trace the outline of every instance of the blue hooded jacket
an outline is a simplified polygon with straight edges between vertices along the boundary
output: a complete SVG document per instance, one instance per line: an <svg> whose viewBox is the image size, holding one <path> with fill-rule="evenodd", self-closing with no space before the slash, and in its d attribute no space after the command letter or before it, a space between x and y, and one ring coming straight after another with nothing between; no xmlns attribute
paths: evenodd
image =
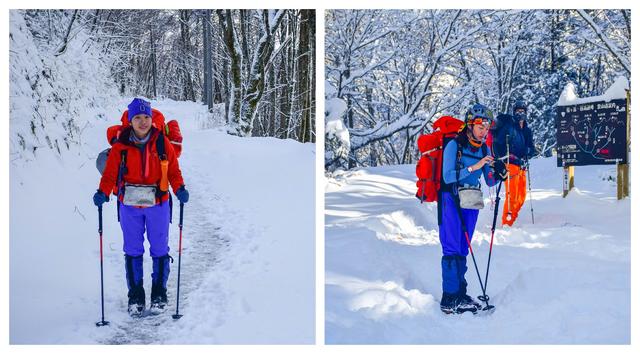
<svg viewBox="0 0 640 354"><path fill-rule="evenodd" d="M497 181L491 172L492 168L486 163L482 169L470 172L466 168L475 164L484 157L482 148L473 148L469 143L462 147L462 152L461 163L462 167L459 171L458 185L480 186L480 176L484 174L484 180L489 187L496 185ZM446 144L443 156L443 181L448 184L456 182L456 165L458 160L457 156L458 146L459 142L455 139ZM487 150L487 155L490 155L490 151Z"/></svg>
<svg viewBox="0 0 640 354"><path fill-rule="evenodd" d="M509 154L512 155L509 160L510 163L520 166L523 164L524 160L533 157L536 151L533 144L532 133L525 120L523 129L512 115L502 114L497 117L497 125L494 133L493 146L493 151L496 156L501 157L507 155L507 134L509 137Z"/></svg>

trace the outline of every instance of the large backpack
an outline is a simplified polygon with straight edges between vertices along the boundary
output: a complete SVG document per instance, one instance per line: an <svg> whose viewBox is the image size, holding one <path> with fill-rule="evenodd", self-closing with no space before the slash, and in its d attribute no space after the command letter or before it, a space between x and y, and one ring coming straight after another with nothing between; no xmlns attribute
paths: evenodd
<svg viewBox="0 0 640 354"><path fill-rule="evenodd" d="M165 124L165 116L158 110L152 107L152 125L161 131L161 133L169 139L176 154L176 157L179 158L182 150L182 142L183 138L181 134L180 128L176 120L172 120ZM112 126L107 129L107 139L110 146L112 146L118 139L122 131L131 124L128 119L128 110L125 110L121 117L121 124ZM111 149L108 148L100 152L96 160L96 167L101 175L103 173L109 153ZM162 151L164 151L164 147L163 145Z"/></svg>
<svg viewBox="0 0 640 354"><path fill-rule="evenodd" d="M416 175L418 179L416 183L417 188L416 197L422 202L433 202L438 200L438 193L442 183L442 159L443 149L449 141L456 138L459 132L464 126L464 122L453 117L449 116L444 116L433 122L433 130L431 133L422 135L418 138L417 143L421 156L416 166Z"/></svg>
<svg viewBox="0 0 640 354"><path fill-rule="evenodd" d="M175 120L171 120L165 124L165 116L158 110L152 107L152 125L163 132L163 133L170 141L178 159L181 155L182 147L182 141L183 139L178 122ZM121 117L121 125L116 125L112 126L107 129L107 139L110 145L114 144L123 129L130 125L128 117L128 110L125 110Z"/></svg>

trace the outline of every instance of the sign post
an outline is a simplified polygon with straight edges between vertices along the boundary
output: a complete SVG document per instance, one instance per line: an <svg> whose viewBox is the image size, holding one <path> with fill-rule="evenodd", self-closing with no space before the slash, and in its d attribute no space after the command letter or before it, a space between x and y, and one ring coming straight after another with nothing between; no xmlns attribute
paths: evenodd
<svg viewBox="0 0 640 354"><path fill-rule="evenodd" d="M574 185L574 166L566 166L562 168L564 172L563 175L563 198L567 196L570 190L573 189Z"/></svg>
<svg viewBox="0 0 640 354"><path fill-rule="evenodd" d="M628 179L629 177L629 171L628 164L618 164L617 167L617 199L619 200L623 199L629 195L629 187L628 189L629 183Z"/></svg>
<svg viewBox="0 0 640 354"><path fill-rule="evenodd" d="M620 200L624 198L629 196L629 167L628 162L624 164L618 164L617 169L617 199ZM627 95L626 104L626 123L627 145L626 149L627 155L629 150L630 134L630 112L629 108L630 102L630 90L626 90L626 97Z"/></svg>

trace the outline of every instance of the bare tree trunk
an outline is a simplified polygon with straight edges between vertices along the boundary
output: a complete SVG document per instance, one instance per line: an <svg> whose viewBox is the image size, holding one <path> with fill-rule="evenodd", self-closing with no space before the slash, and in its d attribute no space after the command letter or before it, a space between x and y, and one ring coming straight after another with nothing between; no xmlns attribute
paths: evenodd
<svg viewBox="0 0 640 354"><path fill-rule="evenodd" d="M207 36L207 25L206 10L204 10L203 15L201 19L202 25L203 51L203 71L202 94L202 103L207 104L207 106L209 101L208 98L209 97L208 92L207 81L210 74L208 70L207 59L210 54L208 47L207 38L211 36Z"/></svg>
<svg viewBox="0 0 640 354"><path fill-rule="evenodd" d="M301 121L299 139L303 143L311 141L311 112L310 97L309 93L310 87L309 77L308 73L310 68L310 59L309 32L310 20L312 10L300 10L301 14L299 36L299 58L297 74L298 80L298 91L301 98Z"/></svg>
<svg viewBox="0 0 640 354"><path fill-rule="evenodd" d="M56 54L56 56L63 54L66 51L71 30L76 19L77 18L78 10L74 10L72 17L68 26L62 43Z"/></svg>
<svg viewBox="0 0 640 354"><path fill-rule="evenodd" d="M203 63L204 69L204 79L205 96L203 100L207 105L209 111L211 111L213 104L213 92L212 83L213 79L212 60L212 43L211 45L212 36L210 23L211 15L211 10L205 10L203 21L203 29L204 59Z"/></svg>
<svg viewBox="0 0 640 354"><path fill-rule="evenodd" d="M311 12L309 19L309 35L310 53L309 57L310 61L309 72L307 73L308 79L311 83L308 96L309 96L310 125L311 142L316 143L315 128L315 107L316 101L315 97L316 91L316 79L315 75L316 71L315 69L316 65L315 58L316 53L315 46L315 32L316 24L315 20L316 12L315 10L310 10Z"/></svg>
<svg viewBox="0 0 640 354"><path fill-rule="evenodd" d="M157 77L157 73L156 54L155 41L153 33L153 29L150 24L150 38L152 53L151 62L152 60L152 80L153 98L157 98L157 83L156 79Z"/></svg>
<svg viewBox="0 0 640 354"><path fill-rule="evenodd" d="M278 77L277 81L280 88L278 94L279 100L278 104L280 121L278 137L284 139L288 138L289 115L290 109L289 107L290 101L289 102L291 86L289 83L289 66L292 61L291 46L290 46L285 50L283 59L280 63L278 71ZM287 16L286 25L282 26L280 42L284 42L287 37L291 35L289 23L291 22L290 16Z"/></svg>
<svg viewBox="0 0 640 354"><path fill-rule="evenodd" d="M292 124L295 124L297 112L295 107L299 106L298 102L299 86L294 84L297 80L298 54L298 48L297 44L299 35L297 22L298 18L293 12L290 12L289 16L289 34L293 39L293 45L290 46L290 52L291 58L289 62L287 77L294 83L290 88L289 107L287 124L286 128L286 138L296 138L298 134L295 130L295 126L292 130Z"/></svg>
<svg viewBox="0 0 640 354"><path fill-rule="evenodd" d="M260 38L256 47L253 53L248 78L248 82L246 94L241 103L241 116L239 120L239 131L242 136L250 136L254 119L258 104L261 99L264 92L264 70L271 57L273 50L273 33L279 25L285 11L280 10L271 17L269 10L263 10L262 15L263 25Z"/></svg>
<svg viewBox="0 0 640 354"><path fill-rule="evenodd" d="M224 41L230 60L231 88L229 100L228 121L229 124L233 125L231 128L232 132L239 133L237 130L237 125L239 124L240 114L240 105L242 98L241 89L242 91L241 72L241 60L240 55L235 46L235 37L232 18L231 17L231 10L217 10L216 12L220 20L221 29L224 37Z"/></svg>
<svg viewBox="0 0 640 354"><path fill-rule="evenodd" d="M223 75L226 75L227 69L227 59L222 55L218 54L217 60L211 60L212 63L211 68L212 73L213 99L213 103L217 104L225 102L227 95L226 90L222 89L227 87L226 82L227 81L223 79ZM215 48L212 53L221 53L220 43L218 39L215 42ZM210 22L210 36L212 40L214 39L211 26L214 24ZM214 47L213 43L210 43L210 47ZM221 64L217 61L222 61L222 66ZM210 19L210 15L208 18ZM214 73L218 73L217 75Z"/></svg>
<svg viewBox="0 0 640 354"><path fill-rule="evenodd" d="M277 98L276 79L276 72L274 66L276 65L269 65L268 76L267 90L271 93L269 101L270 103L268 110L268 117L269 125L268 136L275 137L276 135L277 116L276 113Z"/></svg>
<svg viewBox="0 0 640 354"><path fill-rule="evenodd" d="M232 86L230 82L231 74L229 66L230 65L229 56L225 54L223 61L223 68L221 78L222 86L225 95L224 99L225 105L225 119L227 124L231 123L230 119L231 113L231 96ZM218 16L219 36L222 42L216 41L217 46L222 46L226 48L226 39L224 31L225 25L224 17ZM223 52L222 47L220 51Z"/></svg>
<svg viewBox="0 0 640 354"><path fill-rule="evenodd" d="M183 71L182 78L182 96L184 100L195 101L195 91L188 64L188 57L191 52L191 43L189 23L191 10L179 10L180 36L182 51L180 58L180 63Z"/></svg>
<svg viewBox="0 0 640 354"><path fill-rule="evenodd" d="M242 53L243 63L243 72L249 72L249 50L248 46L249 36L247 28L248 28L248 24L250 20L247 12L250 10L239 10L240 18L240 40Z"/></svg>
<svg viewBox="0 0 640 354"><path fill-rule="evenodd" d="M269 10L263 10L260 36L253 53L252 58L246 58L251 61L249 72L244 77L246 82L242 82L242 59L240 49L235 47L237 42L234 31L230 10L225 13L218 9L218 15L223 21L224 40L228 53L231 58L231 66L233 90L230 99L232 103L229 113L231 122L230 133L245 136L251 136L258 106L264 92L264 71L273 51L273 32L278 28L285 11L280 10L272 14Z"/></svg>
<svg viewBox="0 0 640 354"><path fill-rule="evenodd" d="M287 128L289 125L289 99L290 95L289 93L290 87L287 74L287 67L290 61L290 57L289 50L285 50L286 55L279 66L278 73L278 78L277 82L280 87L278 90L278 114L280 118L279 120L278 137L284 139L288 138Z"/></svg>

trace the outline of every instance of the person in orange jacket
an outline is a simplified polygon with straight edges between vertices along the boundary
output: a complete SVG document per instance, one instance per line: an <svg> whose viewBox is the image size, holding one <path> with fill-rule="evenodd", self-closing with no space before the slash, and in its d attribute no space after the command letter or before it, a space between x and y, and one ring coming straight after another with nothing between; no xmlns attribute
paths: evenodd
<svg viewBox="0 0 640 354"><path fill-rule="evenodd" d="M170 217L168 184L181 203L186 203L189 198L183 179L176 155L168 139L156 128L152 125L152 115L150 103L137 97L128 106L128 118L131 124L120 133L109 154L99 187L94 196L94 202L98 207L108 200L109 195L116 186L118 202L120 202L119 215L124 241L125 264L129 303L128 311L131 316L136 317L142 315L146 304L143 283L143 272L144 236L145 230L150 246L150 252L153 262L151 297L151 313L163 312L167 303L166 285L168 280L170 259L168 242Z"/></svg>

